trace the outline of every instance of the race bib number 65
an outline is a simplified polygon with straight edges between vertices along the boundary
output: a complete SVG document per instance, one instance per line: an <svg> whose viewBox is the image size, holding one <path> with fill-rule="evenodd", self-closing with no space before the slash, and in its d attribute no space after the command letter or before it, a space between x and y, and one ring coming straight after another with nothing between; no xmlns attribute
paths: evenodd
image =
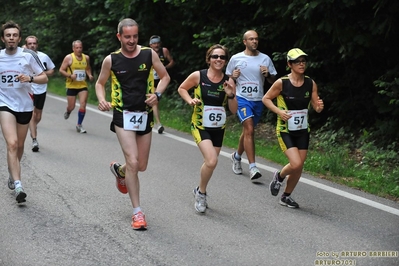
<svg viewBox="0 0 399 266"><path fill-rule="evenodd" d="M226 122L226 115L225 108L222 106L210 106L206 105L204 106L203 117L203 124L205 127L214 128L218 128L223 126Z"/></svg>
<svg viewBox="0 0 399 266"><path fill-rule="evenodd" d="M123 117L124 125L123 125L125 130L138 131L145 131L147 125L148 113L146 112L142 112L126 111L127 110L123 111Z"/></svg>

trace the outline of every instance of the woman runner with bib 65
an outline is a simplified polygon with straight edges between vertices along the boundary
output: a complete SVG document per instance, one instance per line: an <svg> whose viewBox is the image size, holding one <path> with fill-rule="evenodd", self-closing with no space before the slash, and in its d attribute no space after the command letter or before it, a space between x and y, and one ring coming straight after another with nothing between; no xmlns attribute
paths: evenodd
<svg viewBox="0 0 399 266"><path fill-rule="evenodd" d="M187 78L179 87L178 91L183 100L193 107L193 112L191 122L191 131L195 141L203 155L204 161L201 167L199 185L193 191L195 199L195 210L199 213L205 213L207 207L206 196L206 189L218 161L218 156L220 152L224 137L226 121L226 106L234 114L237 110L237 101L235 95L235 85L233 80L223 72L228 60L228 49L219 44L210 47L206 53L206 62L210 68L193 72ZM188 92L192 87L194 89L193 99Z"/></svg>
<svg viewBox="0 0 399 266"><path fill-rule="evenodd" d="M277 114L277 123L276 130L278 141L282 150L288 158L289 163L283 167L281 171L276 171L270 184L269 188L272 195L277 196L284 179L287 178L286 188L280 199L280 204L292 208L299 208L299 206L290 196L297 184L301 176L309 145L309 137L308 110L311 104L314 110L319 113L323 110L324 106L323 101L319 98L317 85L312 79L304 75L308 55L298 48L294 48L289 51L287 55L287 65L291 69L291 73L277 80L263 97L262 101L267 108ZM277 106L271 101L277 97Z"/></svg>

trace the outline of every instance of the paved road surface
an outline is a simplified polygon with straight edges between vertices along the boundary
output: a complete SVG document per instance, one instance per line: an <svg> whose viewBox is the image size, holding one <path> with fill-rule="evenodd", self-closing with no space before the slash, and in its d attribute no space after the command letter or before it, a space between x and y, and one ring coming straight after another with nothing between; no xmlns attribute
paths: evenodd
<svg viewBox="0 0 399 266"><path fill-rule="evenodd" d="M76 265L269 265L335 265L381 265L390 266L399 265L399 203L376 197L304 174L293 196L300 205L300 209L294 210L278 205L278 198L270 195L268 187L273 171L280 166L258 158L258 165L264 176L253 184L248 177L247 164L243 164L244 175L238 177L232 173L229 155L233 150L224 148L208 189L209 208L205 216L195 213L192 189L197 185L201 156L190 135L168 129L164 135L154 134L148 170L140 175L142 204L147 217L148 231L135 231L130 228L131 206L127 195L120 194L115 187L114 178L109 170L109 163L114 160L122 161L122 155L115 135L109 131L110 113L99 113L95 107L89 108L84 123L88 134L78 134L75 130L77 108L68 120L64 120L65 100L50 95L47 99L42 121L39 125L40 152L34 154L30 149L31 140L28 136L22 164L23 184L28 195L26 204L18 206L12 193L6 185L7 173L4 141L0 139L0 169L2 173L0 229L0 265L34 266L49 265L65 266Z"/></svg>

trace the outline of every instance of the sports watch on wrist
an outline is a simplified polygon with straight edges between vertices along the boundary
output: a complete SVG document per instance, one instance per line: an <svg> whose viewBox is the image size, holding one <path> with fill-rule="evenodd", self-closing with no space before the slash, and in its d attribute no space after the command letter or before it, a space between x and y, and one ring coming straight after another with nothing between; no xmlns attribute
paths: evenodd
<svg viewBox="0 0 399 266"><path fill-rule="evenodd" d="M162 97L162 94L159 92L155 92L156 97L157 95L157 99L159 102Z"/></svg>

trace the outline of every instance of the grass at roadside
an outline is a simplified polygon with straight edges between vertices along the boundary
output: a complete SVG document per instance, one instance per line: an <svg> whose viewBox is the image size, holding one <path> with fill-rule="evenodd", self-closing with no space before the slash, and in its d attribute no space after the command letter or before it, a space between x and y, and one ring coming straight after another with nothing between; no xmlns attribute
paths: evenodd
<svg viewBox="0 0 399 266"><path fill-rule="evenodd" d="M399 199L399 166L394 166L386 164L382 161L376 161L377 157L385 158L383 154L379 154L373 149L362 151L362 158L353 155L351 151L345 145L335 146L331 144L328 140L322 140L312 133L310 147L304 170L318 177L365 191L372 194L398 201ZM191 107L183 103L175 92L172 97L164 97L160 103L161 122L166 126L184 132L190 133L190 129ZM256 155L279 164L283 165L287 163L287 159L280 149L276 139L273 126L265 124L259 124L256 129L255 143L256 147ZM232 148L236 148L241 131L241 127L235 115L228 116L228 124L224 141L224 146ZM50 78L48 91L58 95L65 96L65 80L59 76ZM89 83L89 103L97 105L97 100L93 83Z"/></svg>

